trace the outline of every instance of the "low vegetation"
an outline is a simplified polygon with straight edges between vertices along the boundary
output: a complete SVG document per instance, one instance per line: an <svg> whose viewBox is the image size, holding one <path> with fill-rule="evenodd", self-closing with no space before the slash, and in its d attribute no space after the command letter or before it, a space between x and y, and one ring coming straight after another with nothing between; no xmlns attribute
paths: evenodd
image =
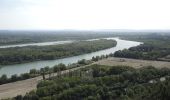
<svg viewBox="0 0 170 100"><path fill-rule="evenodd" d="M50 79L42 81L37 85L37 89L36 91L32 91L24 96L19 95L13 98L15 100L156 100L169 100L170 96L170 79L169 77L170 73L170 69L165 68L159 69L157 69L151 66L145 67L139 69L135 69L131 67L127 66L112 66L93 65L76 71L67 73L61 76L54 77Z"/></svg>

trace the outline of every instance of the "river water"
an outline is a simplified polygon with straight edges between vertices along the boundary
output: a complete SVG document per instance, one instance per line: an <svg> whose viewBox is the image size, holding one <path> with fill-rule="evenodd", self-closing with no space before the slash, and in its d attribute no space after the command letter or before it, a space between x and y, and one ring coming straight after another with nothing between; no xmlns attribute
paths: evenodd
<svg viewBox="0 0 170 100"><path fill-rule="evenodd" d="M0 48L6 48L15 47L19 47L32 46L41 46L54 45L64 44L68 43L72 43L74 41L70 40L67 40L69 41L61 41L49 42L35 43L30 43L22 44L12 45L8 45L0 46Z"/></svg>
<svg viewBox="0 0 170 100"><path fill-rule="evenodd" d="M7 65L1 66L0 71L0 76L4 74L5 74L9 77L14 74L19 74L17 75L24 73L29 72L30 69L39 69L43 67L47 66L51 67L57 64L62 63L67 65L72 63L76 63L79 60L84 59L88 60L92 58L94 56L106 55L107 54L114 53L116 51L130 48L131 47L136 46L142 44L139 42L124 40L122 40L118 38L105 38L107 39L111 39L111 40L113 39L117 41L117 45L114 47L107 49L102 50L95 52L85 54L77 56L70 57L59 59L53 60L37 61L26 63L21 64ZM54 46L55 42L50 42L52 46L53 44ZM86 40L88 41L92 41L97 39L92 39L94 40ZM46 43L44 44L51 45L47 43ZM71 43L71 41L68 42ZM41 46L43 45L42 43ZM67 41L66 43L68 43Z"/></svg>

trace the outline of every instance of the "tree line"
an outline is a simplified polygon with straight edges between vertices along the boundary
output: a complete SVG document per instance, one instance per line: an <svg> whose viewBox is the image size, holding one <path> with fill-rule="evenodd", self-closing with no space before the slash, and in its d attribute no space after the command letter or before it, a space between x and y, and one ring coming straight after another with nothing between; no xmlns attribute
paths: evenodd
<svg viewBox="0 0 170 100"><path fill-rule="evenodd" d="M54 76L51 74L56 73L60 73L62 71L70 69L77 67L84 66L82 65L87 65L93 62L91 60L87 60L83 59L81 60L80 60L76 63L70 64L66 66L66 65L61 63L52 67L47 66L38 70L39 69L31 69L28 73L24 73L20 75L14 74L15 75L11 75L11 77L7 77L6 73L5 75L4 73L0 78L0 85L4 84L18 81L27 79L39 76L42 76L45 81L45 75L46 75L50 76L47 78L50 78Z"/></svg>
<svg viewBox="0 0 170 100"><path fill-rule="evenodd" d="M85 65L87 65L100 60L105 59L111 56L113 56L112 52L111 54L98 56L94 57L93 56L91 60L86 60L84 59L80 60L76 63L74 63L67 65L61 63L52 67L47 66L42 68L38 70L39 69L32 69L28 72L30 73L24 73L20 75L15 74L10 76L11 77L7 77L6 73L5 75L4 73L0 78L0 85L4 84L18 81L27 79L36 77L41 75L43 78L44 79L45 79L45 75L47 75L48 74L50 79L51 76L52 78L52 74L56 72L59 72L65 70L74 68L79 67Z"/></svg>
<svg viewBox="0 0 170 100"><path fill-rule="evenodd" d="M140 45L135 47L132 47L128 49L122 50L118 50L120 51L115 52L114 56L116 57L120 57L131 58L137 59L154 60L161 60L170 61L167 56L170 55L170 35L166 34L163 35L160 33L155 34L157 33L153 34L137 35L123 36L121 37L124 39L132 40L142 42L144 43Z"/></svg>
<svg viewBox="0 0 170 100"><path fill-rule="evenodd" d="M114 100L155 100L153 99L162 100L169 100L170 94L169 95L170 89L170 69L166 68L158 69L154 67L150 66L144 67L137 69L127 66L111 66L95 65L91 65L91 66L78 70L73 73L72 72L72 76L68 76L54 77L50 79L42 81L37 85L37 89L36 91L32 91L24 96L19 95L13 98L15 100ZM75 74L79 72L84 73L86 73L84 75L80 74ZM150 83L151 79L156 81L154 83ZM165 78L162 81L161 78Z"/></svg>
<svg viewBox="0 0 170 100"><path fill-rule="evenodd" d="M88 53L104 49L116 46L116 41L112 40L100 39L102 40L86 41L81 41L75 42L68 44L55 45L47 46L34 46L22 47L8 48L0 49L0 65L12 64L16 63L20 63L33 61L40 60L50 60L62 58L70 56L73 56Z"/></svg>
<svg viewBox="0 0 170 100"><path fill-rule="evenodd" d="M153 60L161 60L159 59L165 57L170 54L170 49L164 49L157 47L152 46L154 45L143 44L135 47L132 47L128 49L120 50L115 52L114 55L116 57L132 58L137 59Z"/></svg>

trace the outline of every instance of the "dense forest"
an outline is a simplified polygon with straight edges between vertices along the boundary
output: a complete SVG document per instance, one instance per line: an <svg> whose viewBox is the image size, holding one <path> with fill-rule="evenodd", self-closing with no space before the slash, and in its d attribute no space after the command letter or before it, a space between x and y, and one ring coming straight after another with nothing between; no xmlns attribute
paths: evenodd
<svg viewBox="0 0 170 100"><path fill-rule="evenodd" d="M31 61L42 60L49 60L61 58L65 57L78 55L92 52L104 49L109 48L116 46L116 41L112 40L100 39L101 40L87 41L79 41L68 44L55 45L47 46L30 46L24 47L6 48L0 49L0 65L10 64L19 63L27 62Z"/></svg>
<svg viewBox="0 0 170 100"><path fill-rule="evenodd" d="M91 66L77 70L76 71L67 73L63 75L51 78L50 79L41 81L37 86L37 90L36 91L32 91L24 96L19 95L13 98L15 100L169 100L170 98L170 69L165 68L159 69L157 69L151 66L135 69L131 67L127 66L109 66L95 65L91 65Z"/></svg>
<svg viewBox="0 0 170 100"><path fill-rule="evenodd" d="M138 59L155 60L163 60L170 61L169 57L170 53L170 36L168 35L164 36L166 35L156 34L151 34L147 35L139 35L131 37L129 36L130 37L126 36L128 37L122 37L125 39L139 41L145 43L138 46L129 48L128 50L126 49L127 50L122 50L115 52L114 56L117 57L133 58Z"/></svg>

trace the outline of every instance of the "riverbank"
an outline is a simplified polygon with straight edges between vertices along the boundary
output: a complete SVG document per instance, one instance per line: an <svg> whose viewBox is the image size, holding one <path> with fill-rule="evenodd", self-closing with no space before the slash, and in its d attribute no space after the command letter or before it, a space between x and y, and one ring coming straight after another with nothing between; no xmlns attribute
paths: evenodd
<svg viewBox="0 0 170 100"><path fill-rule="evenodd" d="M17 74L19 75L23 73L27 73L31 70L29 69L38 69L42 68L46 66L52 67L57 64L62 63L66 65L70 64L75 63L80 60L84 59L89 60L93 57L104 55L109 55L107 54L114 53L116 51L130 48L131 47L136 46L142 43L133 41L122 40L118 38L111 38L111 37L107 39L111 40L115 40L117 43L118 44L114 47L109 48L107 49L101 50L94 52L89 53L76 56L59 59L53 60L46 60L38 61L27 63L22 64L6 65L2 66L0 70L0 76L3 76L1 75L6 74L9 78L12 75Z"/></svg>
<svg viewBox="0 0 170 100"><path fill-rule="evenodd" d="M0 49L0 65L16 64L17 63L29 62L40 60L50 60L59 59L67 57L79 55L93 52L109 48L114 47L115 47L117 43L116 42L115 40L99 39L101 40L87 41L78 41L68 44L53 45L47 46L34 46L20 47L10 48Z"/></svg>
<svg viewBox="0 0 170 100"><path fill-rule="evenodd" d="M169 55L170 53L170 35L166 34L164 34L164 35L160 33L161 34L151 34L139 35L135 35L131 36L131 35L126 36L122 36L121 38L127 40L142 42L143 42L143 44L135 47L133 47L127 50L124 50L115 52L115 56L118 57L129 58L140 59L151 60L166 61L170 61Z"/></svg>
<svg viewBox="0 0 170 100"><path fill-rule="evenodd" d="M71 69L66 70L61 72L61 74L68 73L68 72L78 70L78 69L87 67L93 64L106 65L112 66L121 65L131 66L135 68L140 68L146 66L153 66L157 68L164 68L162 67L170 68L170 62L158 61L142 60L131 59L123 58L118 58L112 57L110 58L101 60L97 62L92 63L92 64L79 67ZM36 89L36 85L39 84L37 83L43 79L42 76L38 76L40 77L37 77L21 81L19 81L15 82L2 85L0 85L0 96L1 100L3 98L12 97L16 96L20 94L21 95L23 95L32 90ZM58 73L54 73L53 75L52 73L52 76L56 76L57 74ZM50 77L48 76L50 75L46 75L46 78Z"/></svg>
<svg viewBox="0 0 170 100"><path fill-rule="evenodd" d="M41 76L39 76L37 77L25 80L14 82L6 84L0 85L0 99L3 99L10 98L14 97L18 95L24 95L29 92L33 90L36 90L36 87L39 82L39 81L43 80L43 77ZM62 71L61 70L61 75L67 73L71 71L73 71L77 70L81 68L84 68L91 65L92 64L88 65L87 65L79 67L66 70ZM56 73L54 73L50 76L53 77L59 75ZM45 78L49 78L49 75L45 75Z"/></svg>

